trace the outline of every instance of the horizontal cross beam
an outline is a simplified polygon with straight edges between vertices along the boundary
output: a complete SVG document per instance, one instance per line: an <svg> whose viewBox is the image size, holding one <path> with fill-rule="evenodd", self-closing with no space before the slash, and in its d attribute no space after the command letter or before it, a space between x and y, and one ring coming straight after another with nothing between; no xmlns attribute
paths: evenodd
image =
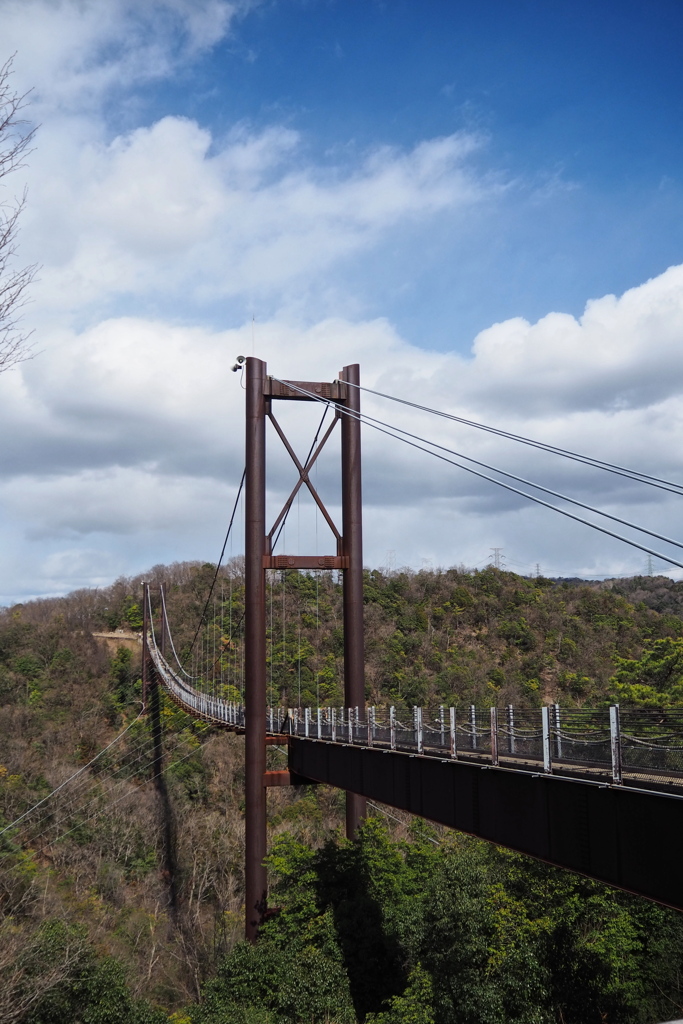
<svg viewBox="0 0 683 1024"><path fill-rule="evenodd" d="M283 382L277 381L270 377L265 377L263 384L263 394L271 398L306 401L315 401L321 399L335 401L347 401L347 386L343 381L323 382L289 381ZM308 393L302 395L302 391Z"/></svg>
<svg viewBox="0 0 683 1024"><path fill-rule="evenodd" d="M349 560L348 556L329 555L313 556L263 555L263 569L349 569Z"/></svg>

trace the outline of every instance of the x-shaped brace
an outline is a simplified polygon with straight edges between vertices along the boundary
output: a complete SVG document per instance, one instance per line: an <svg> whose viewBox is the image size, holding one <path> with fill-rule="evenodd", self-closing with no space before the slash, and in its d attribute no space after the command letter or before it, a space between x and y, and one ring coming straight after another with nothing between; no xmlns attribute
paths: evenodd
<svg viewBox="0 0 683 1024"><path fill-rule="evenodd" d="M341 554L342 537L311 481L309 474L319 455L329 438L340 417L338 410L323 437L304 465L300 462L280 425L273 414L272 409L268 407L267 414L282 442L299 472L299 478L267 536L266 546L268 554L272 553L273 537L278 527L288 513L297 494L304 482L329 526L336 540L337 546L337 555Z"/></svg>

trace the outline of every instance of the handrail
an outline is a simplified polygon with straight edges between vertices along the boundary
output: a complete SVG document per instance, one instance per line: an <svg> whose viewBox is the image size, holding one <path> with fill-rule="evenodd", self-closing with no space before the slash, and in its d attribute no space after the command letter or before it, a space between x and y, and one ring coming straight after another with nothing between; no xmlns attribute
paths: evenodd
<svg viewBox="0 0 683 1024"><path fill-rule="evenodd" d="M522 709L510 706L495 713L469 705L466 709L417 707L401 722L394 708L295 708L273 707L265 709L267 733L362 746L376 746L453 760L468 758L522 770L583 773L592 778L607 775L615 785L638 779L640 785L652 780L683 789L683 709L619 709L618 705L601 709L564 709L555 704L550 708ZM245 728L245 706L195 689L172 668L160 652L151 632L147 644L159 681L174 701L189 713L204 720L240 731Z"/></svg>

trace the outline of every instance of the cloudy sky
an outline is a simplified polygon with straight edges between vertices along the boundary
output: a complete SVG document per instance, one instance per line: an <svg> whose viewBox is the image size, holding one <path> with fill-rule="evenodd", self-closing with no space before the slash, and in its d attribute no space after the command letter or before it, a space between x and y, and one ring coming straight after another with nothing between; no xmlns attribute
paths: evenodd
<svg viewBox="0 0 683 1024"><path fill-rule="evenodd" d="M344 364L359 361L369 387L672 480L683 480L683 7L678 0L486 0L448 3L436 0L0 0L0 61L15 52L15 87L33 90L28 115L40 126L27 168L6 181L3 199L30 189L20 231L21 261L41 263L25 322L34 332L36 358L0 376L0 604L110 581L161 562L218 556L243 464L243 390L230 368L238 354L258 354L277 377L332 380ZM594 576L645 571L647 555L365 429L366 562L371 565L486 565L495 546L515 571ZM375 416L674 538L682 536L680 498L365 395L364 409ZM281 543L291 553L329 550L325 532L303 499L294 508ZM319 408L289 404L283 415L303 454L319 420ZM270 504L275 510L292 477L276 442L270 445ZM317 469L320 490L335 505L335 451ZM641 538L646 545L683 560L674 547Z"/></svg>

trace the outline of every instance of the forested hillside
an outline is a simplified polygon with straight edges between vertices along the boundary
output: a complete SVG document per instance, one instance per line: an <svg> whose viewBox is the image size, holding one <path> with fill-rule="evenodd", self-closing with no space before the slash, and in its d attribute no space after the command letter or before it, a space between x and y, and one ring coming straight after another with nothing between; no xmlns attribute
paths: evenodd
<svg viewBox="0 0 683 1024"><path fill-rule="evenodd" d="M0 612L0 813L6 825L83 768L70 783L0 838L0 1020L33 1024L180 1021L201 1023L310 1021L580 1023L601 1021L646 1024L682 1014L683 926L679 915L474 841L386 816L379 808L355 844L341 840L342 798L324 787L269 792L271 864L279 913L270 919L255 950L241 945L243 740L189 719L160 696L163 761L140 709L139 659L134 645L92 635L102 633L138 634L141 626L141 577L55 599L32 602ZM683 585L650 577L590 584L523 578L488 567L485 571L368 572L365 585L367 698L373 704L594 705L610 701L669 704L683 702ZM269 681L274 704L342 703L341 588L332 574L273 573L268 585ZM190 563L155 568L144 578L166 584L169 618L180 660L212 666L209 684L236 698L242 684L243 579L238 559L222 570L207 604L215 566ZM91 759L125 729L125 735L89 766ZM207 619L191 648L204 607ZM282 763L282 753L272 750L273 767Z"/></svg>

